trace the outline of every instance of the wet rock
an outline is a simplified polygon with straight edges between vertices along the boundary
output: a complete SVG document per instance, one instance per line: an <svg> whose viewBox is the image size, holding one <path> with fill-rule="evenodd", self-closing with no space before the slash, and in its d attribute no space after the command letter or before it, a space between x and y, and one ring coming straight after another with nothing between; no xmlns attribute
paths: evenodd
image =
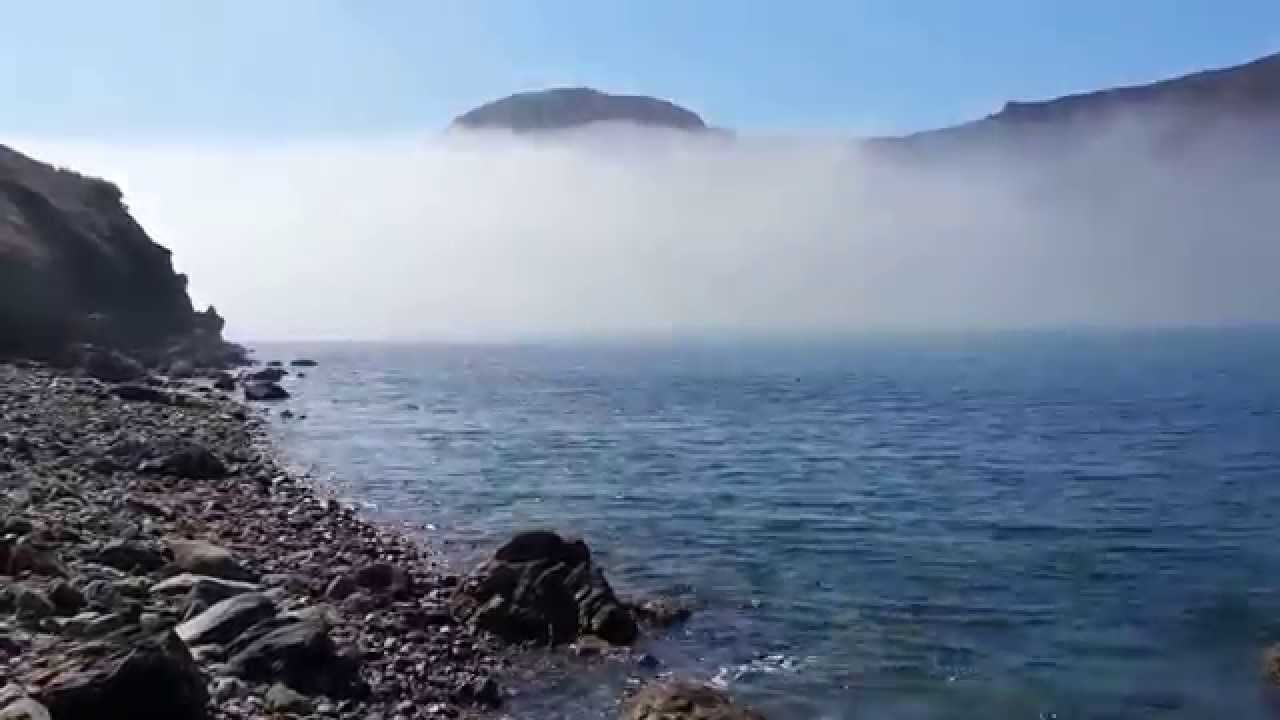
<svg viewBox="0 0 1280 720"><path fill-rule="evenodd" d="M121 384L112 388L112 394L123 400L131 402L143 402L161 404L168 404L172 402L172 398L168 393L143 384Z"/></svg>
<svg viewBox="0 0 1280 720"><path fill-rule="evenodd" d="M249 581L253 579L252 574L240 565L230 551L208 542L197 540L170 540L169 546L173 554L173 566L182 571L197 575L204 575L228 580Z"/></svg>
<svg viewBox="0 0 1280 720"><path fill-rule="evenodd" d="M234 390L236 386L236 378L230 373L220 371L214 379L213 385L216 389L228 392Z"/></svg>
<svg viewBox="0 0 1280 720"><path fill-rule="evenodd" d="M696 683L678 680L668 680L648 684L624 704L621 713L621 720L765 720L763 715L737 704L723 691Z"/></svg>
<svg viewBox="0 0 1280 720"><path fill-rule="evenodd" d="M268 712L281 713L290 713L302 715L310 713L312 709L312 703L307 697L293 690L282 683L274 683L266 694L264 703Z"/></svg>
<svg viewBox="0 0 1280 720"><path fill-rule="evenodd" d="M203 445L195 443L189 443L170 452L156 465L147 467L149 469L188 479L203 480L218 479L227 476L228 471L223 461L208 448Z"/></svg>
<svg viewBox="0 0 1280 720"><path fill-rule="evenodd" d="M87 655L73 660L59 668L51 680L38 692L38 698L57 720L203 720L206 716L207 693L203 676L181 640L172 632L150 638L130 638L122 640L115 650L103 655Z"/></svg>
<svg viewBox="0 0 1280 720"><path fill-rule="evenodd" d="M617 598L600 570L593 566L587 545L580 541L566 541L554 533L538 531L520 534L498 550L492 558L473 571L455 590L450 599L451 610L460 620L492 633L508 642L569 643L581 635L594 635L614 645L628 645L635 640L638 632L633 615Z"/></svg>
<svg viewBox="0 0 1280 720"><path fill-rule="evenodd" d="M304 358L299 358L291 361L289 366L296 367L314 367L318 366L318 362L312 359Z"/></svg>
<svg viewBox="0 0 1280 720"><path fill-rule="evenodd" d="M146 373L145 368L135 360L120 352L99 348L89 348L83 353L82 366L86 375L107 382L127 382L143 377Z"/></svg>
<svg viewBox="0 0 1280 720"><path fill-rule="evenodd" d="M282 682L294 689L309 694L320 694L335 698L360 698L368 695L368 687L360 677L358 660L351 656L339 654L333 641L321 624L313 622L294 622L266 633L248 643L231 658L226 666L228 674L252 682Z"/></svg>
<svg viewBox="0 0 1280 720"><path fill-rule="evenodd" d="M289 393L276 383L256 383L246 384L243 389L245 399L249 401L272 401L288 399L290 397Z"/></svg>
<svg viewBox="0 0 1280 720"><path fill-rule="evenodd" d="M208 644L226 644L260 621L276 616L276 606L270 599L259 593L245 593L218 602L193 618L178 625L175 632L189 646Z"/></svg>
<svg viewBox="0 0 1280 720"><path fill-rule="evenodd" d="M91 557L93 562L127 572L138 570L144 573L154 572L164 566L167 562L164 556L158 551L140 542L123 540L111 540Z"/></svg>
<svg viewBox="0 0 1280 720"><path fill-rule="evenodd" d="M51 720L50 714L46 707L30 697L24 697L9 704L0 710L0 720Z"/></svg>

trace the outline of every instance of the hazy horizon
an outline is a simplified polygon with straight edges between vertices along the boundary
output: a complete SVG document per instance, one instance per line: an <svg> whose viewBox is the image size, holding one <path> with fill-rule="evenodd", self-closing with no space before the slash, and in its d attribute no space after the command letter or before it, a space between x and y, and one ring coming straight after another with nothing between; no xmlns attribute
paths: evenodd
<svg viewBox="0 0 1280 720"><path fill-rule="evenodd" d="M1270 233L1280 216L1274 202L1280 178L1265 162L1237 152L1225 167L1204 167L1211 154L1180 160L1179 172L1147 151L1149 124L1117 124L1046 173L1034 154L976 155L923 166L891 161L844 140L798 136L711 138L613 127L534 139L497 133L412 134L274 143L98 143L26 140L13 145L34 157L117 181L134 215L156 241L171 249L198 305L214 304L227 319L229 337L259 340L495 341L565 337L666 337L692 334L783 335L905 330L1253 325L1280 321L1280 285L1272 277L1280 252Z"/></svg>

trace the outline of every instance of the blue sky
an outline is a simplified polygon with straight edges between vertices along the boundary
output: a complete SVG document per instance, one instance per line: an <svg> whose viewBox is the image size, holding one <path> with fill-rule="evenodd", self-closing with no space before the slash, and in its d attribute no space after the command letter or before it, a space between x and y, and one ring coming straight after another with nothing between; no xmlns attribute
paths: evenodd
<svg viewBox="0 0 1280 720"><path fill-rule="evenodd" d="M457 2L286 0L127 0L112 2L27 2L7 5L0 43L0 134L69 137L276 137L349 135L437 128L473 105L519 90L567 83L664 96L697 110L713 123L751 131L898 132L954 123L990 112L1008 99L1029 99L1158 78L1205 67L1232 64L1280 49L1280 3L1273 0L1060 0L831 0L803 2L768 0L463 0Z"/></svg>

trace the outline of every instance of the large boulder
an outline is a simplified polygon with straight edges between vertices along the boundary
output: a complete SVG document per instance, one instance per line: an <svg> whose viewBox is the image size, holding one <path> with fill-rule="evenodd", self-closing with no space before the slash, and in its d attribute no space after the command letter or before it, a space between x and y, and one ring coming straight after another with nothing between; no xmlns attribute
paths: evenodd
<svg viewBox="0 0 1280 720"><path fill-rule="evenodd" d="M300 692L337 698L364 698L370 690L360 676L358 659L353 655L339 653L324 624L312 620L293 622L274 628L263 628L261 634L247 633L231 646L233 654L227 664L227 674L250 682L265 683L280 682Z"/></svg>
<svg viewBox="0 0 1280 720"><path fill-rule="evenodd" d="M103 654L86 654L71 660L54 670L35 695L56 720L203 720L206 716L207 693L205 679L182 641L172 631L148 638L136 636L120 639L113 649Z"/></svg>
<svg viewBox="0 0 1280 720"><path fill-rule="evenodd" d="M245 593L221 600L189 620L178 625L175 631L179 637L191 647L208 644L224 644L236 638L243 632L261 621L276 616L276 605L265 595L257 593Z"/></svg>
<svg viewBox="0 0 1280 720"><path fill-rule="evenodd" d="M764 720L764 716L754 711L736 704L729 695L720 690L701 684L680 680L669 680L651 683L643 688L622 706L621 720Z"/></svg>
<svg viewBox="0 0 1280 720"><path fill-rule="evenodd" d="M630 611L616 596L599 568L593 566L589 549L581 540L569 541L552 532L534 531L519 534L496 552L493 558L479 566L460 583L450 598L450 610L459 620L494 634L508 642L558 644L568 643L584 635L596 636L614 645L631 644L639 632Z"/></svg>

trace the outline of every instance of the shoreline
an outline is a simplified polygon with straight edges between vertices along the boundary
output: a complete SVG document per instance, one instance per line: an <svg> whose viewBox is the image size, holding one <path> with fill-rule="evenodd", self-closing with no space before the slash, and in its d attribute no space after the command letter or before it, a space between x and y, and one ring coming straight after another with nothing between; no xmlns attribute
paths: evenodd
<svg viewBox="0 0 1280 720"><path fill-rule="evenodd" d="M450 617L447 600L459 578L441 559L405 532L386 527L327 496L323 488L288 472L261 419L248 405L196 383L170 382L173 404L121 399L112 385L34 364L0 366L0 483L3 487L0 571L0 678L2 706L21 693L47 700L51 689L83 673L103 644L127 650L139 632L151 635L179 627L224 592L213 583L164 592L163 582L203 569L173 552L173 540L191 539L229 551L225 581L247 582L279 621L320 619L335 650L333 664L354 663L364 687L318 694L305 714L318 717L470 717L502 704L499 679L512 657L511 650ZM191 656L207 682L212 718L260 716L270 704L271 678L243 679L231 674L237 632L210 633L224 641L193 644ZM355 587L336 588L352 577Z"/></svg>
<svg viewBox="0 0 1280 720"><path fill-rule="evenodd" d="M147 379L141 383L108 383L68 369L17 361L0 366L0 717L63 720L139 717L230 720L285 715L326 718L394 720L497 717L513 696L569 666L596 673L600 662L628 672L625 694L614 698L626 720L650 720L673 703L686 708L669 717L697 717L704 708L727 712L725 720L757 718L719 691L662 675L652 658L627 646L650 630L684 621L689 611L659 597L617 598L584 544L544 532L521 532L471 572L460 571L413 526L390 523L338 500L336 488L292 468L259 407L204 379ZM566 610L572 619L555 627L555 641L527 635L528 620L564 619ZM521 588L492 591L514 577ZM22 713L27 702L50 714Z"/></svg>

